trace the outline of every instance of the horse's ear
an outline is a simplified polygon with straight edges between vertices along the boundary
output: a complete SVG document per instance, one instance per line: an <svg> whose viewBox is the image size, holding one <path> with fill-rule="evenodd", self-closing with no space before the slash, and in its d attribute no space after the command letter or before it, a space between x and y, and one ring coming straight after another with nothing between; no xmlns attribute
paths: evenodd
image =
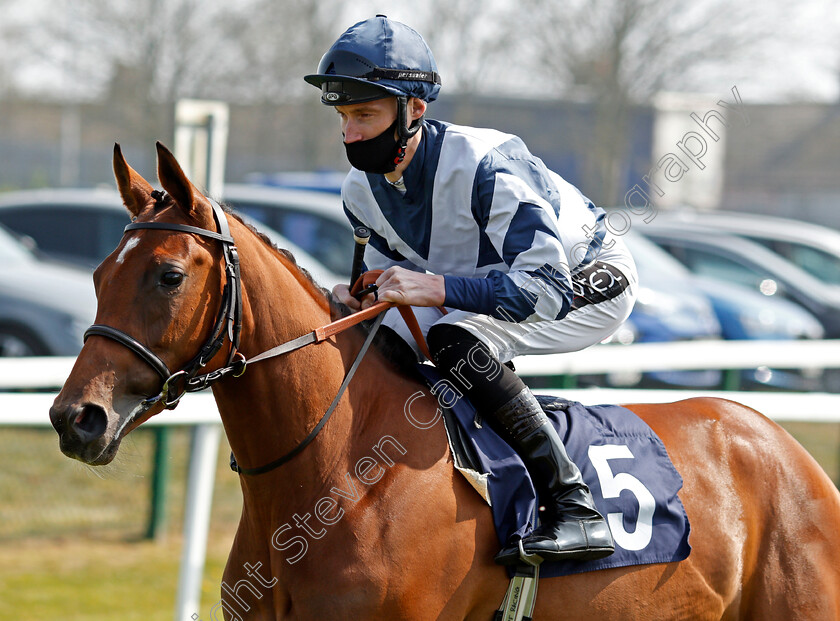
<svg viewBox="0 0 840 621"><path fill-rule="evenodd" d="M200 201L203 196L191 183L173 155L162 143L157 142L158 172L158 177L163 188L185 212L189 213L196 208L196 201Z"/></svg>
<svg viewBox="0 0 840 621"><path fill-rule="evenodd" d="M136 217L148 203L150 195L154 188L140 175L128 165L121 151L120 145L116 143L114 147L113 165L116 182L124 204L131 215Z"/></svg>

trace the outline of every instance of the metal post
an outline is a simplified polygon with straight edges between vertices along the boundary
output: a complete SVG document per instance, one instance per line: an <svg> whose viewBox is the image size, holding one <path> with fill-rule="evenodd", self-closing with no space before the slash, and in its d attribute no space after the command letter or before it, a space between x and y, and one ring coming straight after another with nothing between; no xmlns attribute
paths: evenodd
<svg viewBox="0 0 840 621"><path fill-rule="evenodd" d="M186 174L196 186L206 191L208 195L217 199L222 199L225 170L225 157L227 145L229 118L229 108L225 102L215 101L183 99L176 102L175 116L174 154Z"/></svg>
<svg viewBox="0 0 840 621"><path fill-rule="evenodd" d="M578 384L578 379L577 375L573 374L564 374L560 376L560 388L568 389L577 388Z"/></svg>
<svg viewBox="0 0 840 621"><path fill-rule="evenodd" d="M175 614L175 621L190 621L199 613L201 586L204 569L211 505L221 432L220 426L216 424L201 424L194 429L192 437L184 522L183 547Z"/></svg>
<svg viewBox="0 0 840 621"><path fill-rule="evenodd" d="M728 391L736 391L740 389L742 372L740 369L723 369L723 390Z"/></svg>
<svg viewBox="0 0 840 621"><path fill-rule="evenodd" d="M153 428L154 446L153 468L151 480L151 497L149 519L145 538L159 540L164 537L166 529L166 499L169 474L169 461L171 428L162 426Z"/></svg>

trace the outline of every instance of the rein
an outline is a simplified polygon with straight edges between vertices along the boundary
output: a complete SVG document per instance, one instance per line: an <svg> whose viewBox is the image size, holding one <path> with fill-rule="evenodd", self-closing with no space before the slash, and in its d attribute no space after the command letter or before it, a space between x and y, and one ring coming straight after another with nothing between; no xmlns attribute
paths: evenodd
<svg viewBox="0 0 840 621"><path fill-rule="evenodd" d="M248 359L238 350L242 324L242 296L238 253L224 211L218 203L209 198L219 232L175 223L133 222L125 227L124 233L141 229L165 230L198 235L222 242L227 277L222 294L223 299L210 337L195 356L180 370L173 373L157 354L124 331L102 324L92 324L84 334L84 340L91 336L101 336L112 339L134 352L158 373L163 381L160 393L143 401L140 410L134 416L140 416L160 401L166 409L174 409L185 393L203 390L228 375L241 376L249 364L291 352L311 344L320 343L350 327L374 316L378 315L354 361L347 373L333 401L319 422L306 438L287 454L263 466L255 468L242 468L237 465L231 453L231 468L238 473L248 475L264 473L279 467L301 452L318 434L335 410L344 392L366 353L384 317L383 311L393 306L391 302L379 302L363 310L319 328ZM220 350L227 336L231 344L230 354L224 366L203 375L198 374Z"/></svg>

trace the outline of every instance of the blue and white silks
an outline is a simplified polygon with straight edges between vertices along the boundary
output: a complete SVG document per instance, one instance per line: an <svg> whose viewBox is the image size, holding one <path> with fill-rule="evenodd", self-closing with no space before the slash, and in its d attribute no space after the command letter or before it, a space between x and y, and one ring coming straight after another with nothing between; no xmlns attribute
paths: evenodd
<svg viewBox="0 0 840 621"><path fill-rule="evenodd" d="M518 137L494 130L465 127L427 119L423 124L423 137L403 176L406 190L403 194L382 176L352 169L341 188L345 211L354 226L365 224L372 233L366 260L368 269L385 269L393 265L445 275L447 307L487 315L509 322L550 321L563 318L572 307L573 294L570 275L597 260L608 260L604 212L532 154Z"/></svg>

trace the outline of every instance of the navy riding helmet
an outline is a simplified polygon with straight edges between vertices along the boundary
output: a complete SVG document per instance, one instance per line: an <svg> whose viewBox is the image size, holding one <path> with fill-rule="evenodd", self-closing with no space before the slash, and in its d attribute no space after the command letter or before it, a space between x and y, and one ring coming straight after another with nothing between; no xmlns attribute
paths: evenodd
<svg viewBox="0 0 840 621"><path fill-rule="evenodd" d="M305 81L322 89L322 104L333 106L356 104L392 96L398 99L398 130L401 138L408 139L419 129L419 122L408 128L406 107L408 99L413 96L429 103L437 98L441 82L433 55L422 36L408 26L379 14L374 18L357 23L344 32L320 60L317 73L304 76Z"/></svg>

